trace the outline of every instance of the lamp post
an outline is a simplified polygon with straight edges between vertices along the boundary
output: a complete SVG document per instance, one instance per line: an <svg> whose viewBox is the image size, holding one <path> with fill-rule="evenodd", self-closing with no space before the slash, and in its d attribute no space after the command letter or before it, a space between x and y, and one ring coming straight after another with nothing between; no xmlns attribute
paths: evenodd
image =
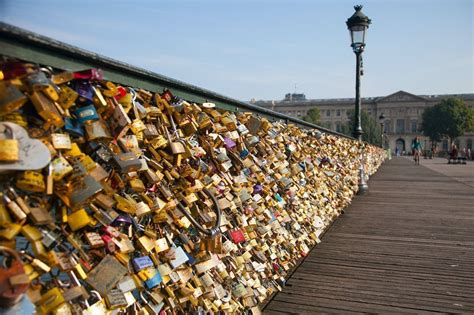
<svg viewBox="0 0 474 315"><path fill-rule="evenodd" d="M355 88L356 92L355 99L355 119L353 131L353 135L362 143L362 136L363 132L361 124L361 110L360 87L360 77L362 73L361 65L362 63L362 56L365 46L365 33L371 23L370 19L361 12L362 5L354 6L355 12L346 22L346 24L350 32L351 38L351 46L356 56L356 84ZM368 188L366 181L363 167L362 158L361 159L361 164L359 170L359 187L358 194L363 194L367 192Z"/></svg>
<svg viewBox="0 0 474 315"><path fill-rule="evenodd" d="M385 149L384 134L384 127L385 117L384 113L381 113L379 117L379 121L381 130L381 145L383 149Z"/></svg>

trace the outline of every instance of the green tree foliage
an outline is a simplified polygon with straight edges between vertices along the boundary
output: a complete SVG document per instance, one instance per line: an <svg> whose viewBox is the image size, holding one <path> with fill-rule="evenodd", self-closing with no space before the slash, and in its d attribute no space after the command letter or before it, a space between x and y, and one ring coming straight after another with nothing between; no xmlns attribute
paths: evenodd
<svg viewBox="0 0 474 315"><path fill-rule="evenodd" d="M361 112L361 125L364 133L362 137L364 142L365 141L369 143L376 145L381 146L382 142L382 138L381 135L382 131L378 122L370 115L369 115L367 111L363 110ZM354 124L355 119L354 110L349 110L347 113L349 121L341 125L341 132L347 135L353 136Z"/></svg>
<svg viewBox="0 0 474 315"><path fill-rule="evenodd" d="M466 131L470 131L474 129L474 109L468 107L462 99L450 98L441 101L439 104L425 110L422 117L422 126L423 134L428 137L433 141L440 141L443 137L448 137L451 141L456 138L463 135Z"/></svg>
<svg viewBox="0 0 474 315"><path fill-rule="evenodd" d="M320 112L319 108L312 108L308 110L307 115L303 117L303 120L314 124L318 124L320 120Z"/></svg>

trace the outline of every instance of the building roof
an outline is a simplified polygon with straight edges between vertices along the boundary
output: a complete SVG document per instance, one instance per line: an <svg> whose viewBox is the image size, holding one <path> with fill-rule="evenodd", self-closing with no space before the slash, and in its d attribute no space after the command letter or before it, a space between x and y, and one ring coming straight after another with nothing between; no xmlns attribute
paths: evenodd
<svg viewBox="0 0 474 315"><path fill-rule="evenodd" d="M263 100L253 101L252 103L260 106L265 105L273 105L274 107L298 105L308 105L308 106L317 104L320 105L340 105L345 103L352 104L355 102L355 98L338 98L316 99L290 99L286 96L285 99L279 101L269 100ZM474 100L474 93L443 94L437 95L417 95L400 90L387 96L367 97L361 99L362 103L366 104L370 104L387 101L392 97L396 95L405 95L413 100L426 101L434 101L452 97L457 97L466 100Z"/></svg>

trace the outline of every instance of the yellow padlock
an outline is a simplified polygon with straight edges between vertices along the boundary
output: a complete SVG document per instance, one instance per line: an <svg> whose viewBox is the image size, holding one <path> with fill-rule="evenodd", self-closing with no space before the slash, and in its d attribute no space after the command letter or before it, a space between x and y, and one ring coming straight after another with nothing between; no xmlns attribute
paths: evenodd
<svg viewBox="0 0 474 315"><path fill-rule="evenodd" d="M0 162L7 163L17 162L19 159L19 143L17 139L15 139L13 130L9 125L3 124L0 127L0 138L3 134L3 139L0 139Z"/></svg>
<svg viewBox="0 0 474 315"><path fill-rule="evenodd" d="M68 223L72 231L76 231L90 224L91 220L86 210L82 208L76 211L69 215L68 216Z"/></svg>
<svg viewBox="0 0 474 315"><path fill-rule="evenodd" d="M62 293L59 288L55 287L45 293L38 302L37 304L39 309L42 314L49 314L62 305L65 301L63 296Z"/></svg>
<svg viewBox="0 0 474 315"><path fill-rule="evenodd" d="M40 172L36 171L23 171L25 172L20 173L16 181L16 187L23 190L33 192L45 192L46 188L44 177Z"/></svg>
<svg viewBox="0 0 474 315"><path fill-rule="evenodd" d="M65 152L66 155L71 156L79 156L83 154L80 149L77 143L73 142L72 144L71 142L71 149L66 151Z"/></svg>

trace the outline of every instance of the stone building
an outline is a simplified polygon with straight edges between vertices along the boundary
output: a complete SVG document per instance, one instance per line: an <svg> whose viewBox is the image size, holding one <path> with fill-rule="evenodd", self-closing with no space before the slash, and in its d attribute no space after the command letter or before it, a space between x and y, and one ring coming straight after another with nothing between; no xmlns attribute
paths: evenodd
<svg viewBox="0 0 474 315"><path fill-rule="evenodd" d="M474 94L427 95L415 95L401 90L387 96L362 98L362 110L365 110L379 123L379 116L383 113L385 117L384 125L385 137L385 142L393 151L397 146L401 152L411 150L411 143L415 136L419 135L427 148L431 146L428 138L422 136L420 129L422 121L422 114L425 108L430 107L438 103L443 99L454 97L462 99L469 107L474 107ZM310 108L316 107L320 109L321 124L335 131L340 131L342 124L348 121L347 111L354 108L354 98L326 99L306 99L305 94L286 94L284 99L280 101L250 101L254 104L294 117L302 119ZM469 148L473 149L474 133L470 132L455 140L459 148ZM448 151L448 141L446 140L438 145L442 151Z"/></svg>

